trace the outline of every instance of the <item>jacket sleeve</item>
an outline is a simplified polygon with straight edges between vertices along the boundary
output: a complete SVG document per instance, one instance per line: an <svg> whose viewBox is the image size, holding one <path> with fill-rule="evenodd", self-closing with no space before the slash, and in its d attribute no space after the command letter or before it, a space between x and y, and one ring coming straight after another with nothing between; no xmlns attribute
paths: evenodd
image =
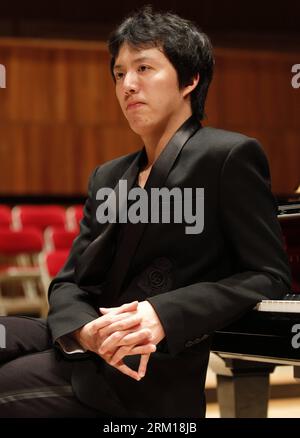
<svg viewBox="0 0 300 438"><path fill-rule="evenodd" d="M279 299L290 290L290 272L287 257L283 248L280 226L278 222L276 204L270 189L270 177L267 159L260 145L253 139L248 139L233 147L225 158L219 178L219 216L225 239L230 246L239 267L233 275L216 282L200 282L148 298L158 315L165 330L169 352L174 355L191 345L200 341L202 336L224 327L251 309L262 299Z"/></svg>
<svg viewBox="0 0 300 438"><path fill-rule="evenodd" d="M48 324L54 341L63 336L75 330L98 317L98 312L93 306L87 292L79 288L75 281L75 268L78 258L85 250L90 243L92 238L91 233L91 228L93 189L93 184L96 173L99 168L96 168L89 180L88 196L84 208L84 213L83 218L80 224L80 231L79 235L74 242L68 259L59 274L54 278L49 287L49 305Z"/></svg>

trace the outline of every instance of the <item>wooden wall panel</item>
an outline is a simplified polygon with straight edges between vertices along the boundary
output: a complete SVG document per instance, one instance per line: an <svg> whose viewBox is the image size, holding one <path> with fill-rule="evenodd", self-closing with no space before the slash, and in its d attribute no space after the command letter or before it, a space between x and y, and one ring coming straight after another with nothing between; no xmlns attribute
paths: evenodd
<svg viewBox="0 0 300 438"><path fill-rule="evenodd" d="M0 40L0 62L7 67L7 88L0 91L0 194L78 194L86 192L87 178L96 165L137 149L141 143L138 137L131 132L123 118L114 95L114 88L109 69L109 56L103 43L83 43L6 40Z"/></svg>
<svg viewBox="0 0 300 438"><path fill-rule="evenodd" d="M84 42L0 39L0 63L6 66L7 76L7 89L0 89L0 194L76 194L85 193L88 176L97 164L135 150L141 145L141 140L130 131L117 103L109 70L109 58L105 45L101 43ZM267 51L216 48L216 73L209 95L207 107L207 119L204 124L245 133L258 138L263 145L270 162L274 193L291 192L300 182L299 166L300 160L300 128L299 124L300 104L300 89L293 89L291 85L291 66L299 61L300 53L266 52Z"/></svg>
<svg viewBox="0 0 300 438"><path fill-rule="evenodd" d="M288 193L293 191L300 183L300 89L294 89L291 84L292 73L291 68L300 58L300 53L278 52L270 52L258 50L217 49L215 50L216 60L216 66L215 75L208 99L207 106L207 113L208 117L205 124L243 133L257 138L263 146L269 159L272 178L272 188L275 193Z"/></svg>

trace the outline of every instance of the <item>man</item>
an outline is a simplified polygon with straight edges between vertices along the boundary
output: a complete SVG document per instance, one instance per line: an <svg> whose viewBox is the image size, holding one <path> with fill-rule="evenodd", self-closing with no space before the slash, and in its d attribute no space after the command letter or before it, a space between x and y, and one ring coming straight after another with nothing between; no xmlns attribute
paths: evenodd
<svg viewBox="0 0 300 438"><path fill-rule="evenodd" d="M30 319L7 318L8 347L1 360L6 362L0 369L0 411L2 416L98 416L105 415L139 417L201 417L205 415L204 387L210 347L210 334L244 314L263 298L278 298L289 291L291 277L283 249L274 200L270 191L267 159L257 141L240 134L202 127L199 122L203 117L205 99L212 76L213 58L210 41L195 25L172 14L157 14L147 7L126 19L110 37L111 66L118 101L131 129L141 136L144 146L142 150L104 164L96 169L91 177L80 234L74 243L69 259L63 269L51 284L49 292L50 311L48 321L52 342L43 321ZM159 187L182 194L167 205L167 212L172 213L173 221L154 220L124 221L124 214L135 206L123 207L137 189L145 202L140 204L145 209L153 193ZM182 209L192 202L204 217L203 227L187 231L187 216L182 218ZM150 203L150 210L166 207L164 201L157 204ZM126 197L121 189L126 182ZM104 199L102 189L109 195Z"/></svg>

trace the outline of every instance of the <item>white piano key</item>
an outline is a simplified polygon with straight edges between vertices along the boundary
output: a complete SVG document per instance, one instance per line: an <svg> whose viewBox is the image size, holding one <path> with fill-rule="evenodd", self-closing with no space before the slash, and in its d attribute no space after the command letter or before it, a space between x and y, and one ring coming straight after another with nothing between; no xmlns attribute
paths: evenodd
<svg viewBox="0 0 300 438"><path fill-rule="evenodd" d="M277 312L296 313L300 313L300 300L263 300L257 304L254 309L258 311L271 312Z"/></svg>

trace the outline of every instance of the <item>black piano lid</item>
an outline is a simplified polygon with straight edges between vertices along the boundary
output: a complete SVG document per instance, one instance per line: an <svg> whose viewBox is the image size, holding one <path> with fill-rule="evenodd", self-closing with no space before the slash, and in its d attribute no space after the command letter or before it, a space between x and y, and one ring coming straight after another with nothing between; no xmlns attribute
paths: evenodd
<svg viewBox="0 0 300 438"><path fill-rule="evenodd" d="M212 351L219 353L225 353L249 356L284 359L300 361L300 349L293 348L292 339L296 334L291 330L295 324L300 324L300 314L298 313L262 312L253 310L240 319L221 330L216 331L212 340Z"/></svg>

